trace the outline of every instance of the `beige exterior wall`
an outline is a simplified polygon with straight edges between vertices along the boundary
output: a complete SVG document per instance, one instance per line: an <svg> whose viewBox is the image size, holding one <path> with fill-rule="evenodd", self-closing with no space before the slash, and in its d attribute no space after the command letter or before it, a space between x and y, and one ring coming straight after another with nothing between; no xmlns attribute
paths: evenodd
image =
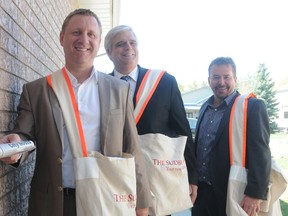
<svg viewBox="0 0 288 216"><path fill-rule="evenodd" d="M278 119L277 117L276 121L281 132L283 132L288 133L288 100L287 102L288 94L288 85L286 85L284 86L276 92L276 97L277 101L279 104L278 106L279 110Z"/></svg>
<svg viewBox="0 0 288 216"><path fill-rule="evenodd" d="M68 13L78 7L78 0L0 0L0 136L12 129L16 115L16 111L23 84L47 75L63 66L64 62L64 57L62 49L59 43L59 35L61 26L64 19ZM34 169L35 154L25 164L16 170L0 162L0 216L11 215L27 215L28 200L31 177Z"/></svg>

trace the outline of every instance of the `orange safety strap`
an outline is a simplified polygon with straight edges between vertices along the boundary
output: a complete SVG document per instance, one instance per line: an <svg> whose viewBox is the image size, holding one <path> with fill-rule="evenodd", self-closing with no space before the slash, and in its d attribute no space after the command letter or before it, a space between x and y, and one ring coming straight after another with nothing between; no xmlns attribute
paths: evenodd
<svg viewBox="0 0 288 216"><path fill-rule="evenodd" d="M236 98L232 107L230 115L229 128L229 146L230 160L230 164L232 167L233 161L233 146L232 142L233 132L233 122L235 110L236 103L239 99L240 96L236 96L238 97Z"/></svg>
<svg viewBox="0 0 288 216"><path fill-rule="evenodd" d="M233 145L235 145L235 143L233 143L233 121L235 121L235 115L237 115L237 113L235 113L235 109L236 105L240 106L243 105L243 119L242 124L243 122L242 126L241 123L236 125L243 128L242 129L242 133L243 131L242 138L243 138L242 145L242 167L245 167L246 163L246 148L247 142L246 144L247 126L247 118L248 102L249 98L253 97L256 98L255 94L251 93L244 97L243 104L237 104L238 100L239 100L240 96L239 96L236 98L231 110L229 125L229 145L230 163L231 167L233 163Z"/></svg>
<svg viewBox="0 0 288 216"><path fill-rule="evenodd" d="M144 87L148 77L152 70L150 69L146 72L145 76L144 76L142 81L139 87L138 91L136 95L136 104L138 103L139 99Z"/></svg>
<svg viewBox="0 0 288 216"><path fill-rule="evenodd" d="M79 111L78 108L72 85L65 68L64 66L62 69L62 72L68 88L72 104L76 121L81 144L83 157L88 157L87 147L86 146L86 142L83 129ZM51 76L50 74L47 78L48 83L55 92L55 89L53 89Z"/></svg>
<svg viewBox="0 0 288 216"><path fill-rule="evenodd" d="M54 90L52 84L52 82L51 75L48 75L47 78L48 85Z"/></svg>
<svg viewBox="0 0 288 216"><path fill-rule="evenodd" d="M140 112L136 115L135 120L135 121L137 125L148 103L156 89L161 79L165 72L166 71L161 71L161 72L157 78L156 81L152 87L143 104L139 111ZM152 70L150 70L152 69L148 70L143 79L139 87L138 91L136 95L136 105L137 105L140 98L142 96L143 90L147 81L147 79L150 74Z"/></svg>

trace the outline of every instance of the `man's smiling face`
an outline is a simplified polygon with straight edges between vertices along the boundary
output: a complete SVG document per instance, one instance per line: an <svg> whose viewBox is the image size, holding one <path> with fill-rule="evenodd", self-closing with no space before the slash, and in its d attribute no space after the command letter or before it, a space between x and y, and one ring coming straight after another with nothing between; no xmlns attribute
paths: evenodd
<svg viewBox="0 0 288 216"><path fill-rule="evenodd" d="M78 64L82 66L87 64L87 65L91 66L96 56L100 46L101 39L101 35L99 26L96 20L93 16L75 15L69 21L64 31L60 33L60 42L63 47L65 55L66 65L72 65Z"/></svg>
<svg viewBox="0 0 288 216"><path fill-rule="evenodd" d="M119 68L129 68L129 70L134 69L138 63L138 47L137 40L135 36L132 32L128 31L124 31L119 33L112 39L112 47L108 54L109 57L114 63L116 70L122 70Z"/></svg>

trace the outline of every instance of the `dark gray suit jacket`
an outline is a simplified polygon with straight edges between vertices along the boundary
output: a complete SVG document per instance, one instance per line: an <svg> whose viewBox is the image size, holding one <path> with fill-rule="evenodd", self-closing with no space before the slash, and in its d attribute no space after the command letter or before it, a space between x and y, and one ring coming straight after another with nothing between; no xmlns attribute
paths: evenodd
<svg viewBox="0 0 288 216"><path fill-rule="evenodd" d="M187 166L189 179L189 184L196 184L197 182L196 163L194 151L194 147L191 130L187 119L185 110L181 95L175 77L165 72L158 85L154 93L146 107L137 125L139 135L150 133L160 133L170 137L175 137L179 135L188 136L184 155ZM139 75L136 84L136 89L133 98L134 105L135 107L136 95L138 90L141 82L148 69L143 68L138 65ZM111 75L115 75L112 72Z"/></svg>
<svg viewBox="0 0 288 216"><path fill-rule="evenodd" d="M250 98L248 103L247 124L247 139L246 162L246 168L249 170L248 175L248 183L245 192L248 196L260 199L266 199L269 180L269 176L271 167L271 155L269 145L269 139L270 135L269 126L269 122L265 102L255 98ZM210 155L209 168L210 175L212 179L212 184L216 194L217 194L217 202L222 207L220 208L226 210L226 201L227 187L230 167L229 156L229 122L232 105L239 93L237 91L237 95L233 98L226 111L221 121L214 141L212 144L212 150ZM197 124L195 140L196 150L198 146L198 130L208 105L208 101L201 107Z"/></svg>

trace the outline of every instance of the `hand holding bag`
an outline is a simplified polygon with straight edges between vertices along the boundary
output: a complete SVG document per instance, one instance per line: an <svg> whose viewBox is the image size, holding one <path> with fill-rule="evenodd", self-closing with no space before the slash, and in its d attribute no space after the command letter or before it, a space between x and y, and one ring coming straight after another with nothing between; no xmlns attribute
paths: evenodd
<svg viewBox="0 0 288 216"><path fill-rule="evenodd" d="M230 160L231 165L228 183L227 197L226 208L226 212L228 216L247 216L247 213L241 208L240 204L244 197L244 193L247 183L247 171L245 167L246 147L246 127L247 113L248 101L250 97L256 97L253 93L248 95L242 95L237 98L234 103L232 109L231 113L229 129ZM269 190L268 199L262 202L260 211L259 216L283 216L280 209L279 198L285 190L287 186L287 180L283 172L277 164L272 159L272 165L271 169Z"/></svg>

